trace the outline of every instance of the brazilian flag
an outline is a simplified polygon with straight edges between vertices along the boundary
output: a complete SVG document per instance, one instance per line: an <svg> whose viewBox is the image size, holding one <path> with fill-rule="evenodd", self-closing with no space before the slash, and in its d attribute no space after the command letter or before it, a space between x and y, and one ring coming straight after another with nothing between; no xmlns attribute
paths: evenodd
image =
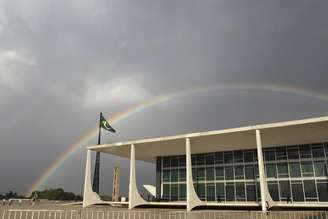
<svg viewBox="0 0 328 219"><path fill-rule="evenodd" d="M112 127L111 127L107 120L104 118L102 114L101 113L100 120L100 124L102 128L108 131L115 133L117 131Z"/></svg>

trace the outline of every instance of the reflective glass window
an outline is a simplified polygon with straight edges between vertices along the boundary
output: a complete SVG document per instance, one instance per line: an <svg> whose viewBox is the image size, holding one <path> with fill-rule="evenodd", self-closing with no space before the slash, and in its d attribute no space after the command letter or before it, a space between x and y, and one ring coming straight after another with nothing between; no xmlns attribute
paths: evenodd
<svg viewBox="0 0 328 219"><path fill-rule="evenodd" d="M297 147L293 147L291 148L287 148L288 159L299 159L299 152Z"/></svg>
<svg viewBox="0 0 328 219"><path fill-rule="evenodd" d="M241 151L235 151L233 152L234 158L234 162L237 163L243 162L243 152Z"/></svg>
<svg viewBox="0 0 328 219"><path fill-rule="evenodd" d="M277 173L276 164L266 164L266 173L268 178L273 178L271 177L275 178L277 177Z"/></svg>
<svg viewBox="0 0 328 219"><path fill-rule="evenodd" d="M185 199L186 197L186 184L179 184L179 195L180 199Z"/></svg>
<svg viewBox="0 0 328 219"><path fill-rule="evenodd" d="M206 170L206 180L214 180L214 167L207 167Z"/></svg>
<svg viewBox="0 0 328 219"><path fill-rule="evenodd" d="M197 193L200 199L205 200L205 184L203 183L198 183L197 186Z"/></svg>
<svg viewBox="0 0 328 219"><path fill-rule="evenodd" d="M171 200L178 200L179 195L178 184L171 184L170 189L170 194Z"/></svg>
<svg viewBox="0 0 328 219"><path fill-rule="evenodd" d="M312 157L311 153L311 149L309 145L303 145L301 146L300 147L300 152L301 158L310 158Z"/></svg>
<svg viewBox="0 0 328 219"><path fill-rule="evenodd" d="M235 179L244 179L244 166L235 166L234 169L235 167L235 172L234 170L235 175Z"/></svg>
<svg viewBox="0 0 328 219"><path fill-rule="evenodd" d="M195 166L196 164L197 159L197 155L191 155L192 166Z"/></svg>
<svg viewBox="0 0 328 219"><path fill-rule="evenodd" d="M163 167L170 167L170 157L163 157Z"/></svg>
<svg viewBox="0 0 328 219"><path fill-rule="evenodd" d="M224 163L233 163L233 156L232 152L224 152Z"/></svg>
<svg viewBox="0 0 328 219"><path fill-rule="evenodd" d="M207 201L215 201L215 185L214 183L210 183L206 185L206 197Z"/></svg>
<svg viewBox="0 0 328 219"><path fill-rule="evenodd" d="M222 164L223 162L223 152L216 152L215 155L215 163L218 164Z"/></svg>
<svg viewBox="0 0 328 219"><path fill-rule="evenodd" d="M186 179L186 169L179 169L179 181L185 181Z"/></svg>
<svg viewBox="0 0 328 219"><path fill-rule="evenodd" d="M173 156L175 157L171 157L171 167L178 167L179 163L179 157L177 156Z"/></svg>
<svg viewBox="0 0 328 219"><path fill-rule="evenodd" d="M287 147L277 147L276 150L276 159L279 160L285 160L287 159L286 148Z"/></svg>
<svg viewBox="0 0 328 219"><path fill-rule="evenodd" d="M171 172L171 182L178 182L178 173L179 175L178 169L172 169Z"/></svg>
<svg viewBox="0 0 328 219"><path fill-rule="evenodd" d="M268 149L264 151L264 157L265 161L271 161L275 160L275 153L274 149Z"/></svg>
<svg viewBox="0 0 328 219"><path fill-rule="evenodd" d="M317 184L319 199L320 202L328 202L328 182L326 181L318 181Z"/></svg>
<svg viewBox="0 0 328 219"><path fill-rule="evenodd" d="M324 148L322 144L316 144L318 145L313 145L312 148L312 153L314 158L318 158L325 157L324 152Z"/></svg>
<svg viewBox="0 0 328 219"><path fill-rule="evenodd" d="M233 168L232 166L227 166L223 169L225 169L225 180L233 180L234 179Z"/></svg>
<svg viewBox="0 0 328 219"><path fill-rule="evenodd" d="M205 155L205 159L206 165L213 165L214 163L214 154L212 153L207 154Z"/></svg>
<svg viewBox="0 0 328 219"><path fill-rule="evenodd" d="M248 184L246 185L247 201L256 201L256 191L255 184Z"/></svg>
<svg viewBox="0 0 328 219"><path fill-rule="evenodd" d="M252 165L246 165L245 168L245 175L246 179L253 179L255 178L254 173L254 166Z"/></svg>
<svg viewBox="0 0 328 219"><path fill-rule="evenodd" d="M319 177L322 176L327 176L327 174L326 163L323 161L315 161L314 164L315 176Z"/></svg>
<svg viewBox="0 0 328 219"><path fill-rule="evenodd" d="M316 191L316 187L315 182L314 180L305 180L303 181L304 185L304 189L305 197L308 202L308 200L310 201L314 199L315 201L317 197Z"/></svg>
<svg viewBox="0 0 328 219"><path fill-rule="evenodd" d="M216 183L216 191L217 201L224 201L225 199L225 188L224 183Z"/></svg>
<svg viewBox="0 0 328 219"><path fill-rule="evenodd" d="M279 201L279 195L278 182L268 182L268 189L271 196L274 201Z"/></svg>
<svg viewBox="0 0 328 219"><path fill-rule="evenodd" d="M245 189L245 183L243 182L237 182L235 183L236 187L236 200L239 201L244 201L246 200Z"/></svg>
<svg viewBox="0 0 328 219"><path fill-rule="evenodd" d="M196 161L197 165L204 165L205 163L205 159L204 154L197 154L196 160L198 161Z"/></svg>
<svg viewBox="0 0 328 219"><path fill-rule="evenodd" d="M278 177L288 177L288 167L287 163L278 163L277 165L278 173Z"/></svg>
<svg viewBox="0 0 328 219"><path fill-rule="evenodd" d="M170 170L163 170L163 181L166 182L170 181Z"/></svg>
<svg viewBox="0 0 328 219"><path fill-rule="evenodd" d="M304 201L304 195L302 181L296 181L291 183L292 191L292 195L293 201Z"/></svg>
<svg viewBox="0 0 328 219"><path fill-rule="evenodd" d="M292 162L294 163L289 163L290 178L291 177L301 177L301 172L300 163L296 162Z"/></svg>
<svg viewBox="0 0 328 219"><path fill-rule="evenodd" d="M197 180L204 180L205 178L205 168L201 167L202 168L197 168Z"/></svg>
<svg viewBox="0 0 328 219"><path fill-rule="evenodd" d="M165 199L169 199L170 197L170 184L163 184L163 198Z"/></svg>
<svg viewBox="0 0 328 219"><path fill-rule="evenodd" d="M179 166L181 167L185 167L186 165L186 156L182 155L183 156L179 156Z"/></svg>
<svg viewBox="0 0 328 219"><path fill-rule="evenodd" d="M313 166L311 161L307 162L301 162L301 168L303 177L304 176L311 176L315 175L313 173Z"/></svg>
<svg viewBox="0 0 328 219"><path fill-rule="evenodd" d="M254 160L253 155L253 151L244 151L244 162L253 162Z"/></svg>
<svg viewBox="0 0 328 219"><path fill-rule="evenodd" d="M325 143L324 149L325 147L325 154L327 158L328 156L328 143Z"/></svg>
<svg viewBox="0 0 328 219"><path fill-rule="evenodd" d="M281 200L292 201L291 198L290 183L289 181L279 181L279 185L280 193Z"/></svg>
<svg viewBox="0 0 328 219"><path fill-rule="evenodd" d="M223 180L224 178L224 168L222 167L217 167L215 168L216 180Z"/></svg>
<svg viewBox="0 0 328 219"><path fill-rule="evenodd" d="M196 168L192 168L192 175L193 181L197 181L197 169Z"/></svg>
<svg viewBox="0 0 328 219"><path fill-rule="evenodd" d="M226 183L226 201L235 201L235 192L234 183Z"/></svg>

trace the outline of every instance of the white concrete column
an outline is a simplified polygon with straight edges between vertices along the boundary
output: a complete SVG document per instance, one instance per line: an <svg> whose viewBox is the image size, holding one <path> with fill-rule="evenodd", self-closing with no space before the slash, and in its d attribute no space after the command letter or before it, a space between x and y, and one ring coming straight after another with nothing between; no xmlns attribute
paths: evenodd
<svg viewBox="0 0 328 219"><path fill-rule="evenodd" d="M135 145L132 144L131 146L130 153L130 172L129 191L129 209L131 209L139 205L146 204L147 204L147 201L144 200L139 193L138 190L136 182L136 174L135 155Z"/></svg>
<svg viewBox="0 0 328 219"><path fill-rule="evenodd" d="M98 194L94 192L93 192L92 188L91 175L91 151L89 150L87 150L86 164L85 169L85 179L84 186L83 203L83 207L86 207L94 204L101 203L103 203L102 202Z"/></svg>
<svg viewBox="0 0 328 219"><path fill-rule="evenodd" d="M191 152L191 148L190 139L188 138L186 138L186 177L187 201L187 211L190 211L194 208L198 206L202 205L202 202L197 195L197 194L195 191L193 184L192 169Z"/></svg>
<svg viewBox="0 0 328 219"><path fill-rule="evenodd" d="M265 212L271 207L275 204L274 203L268 190L268 186L264 169L264 165L262 149L262 143L260 130L256 130L256 139L257 149L258 165L260 182L261 196L261 201L262 211Z"/></svg>

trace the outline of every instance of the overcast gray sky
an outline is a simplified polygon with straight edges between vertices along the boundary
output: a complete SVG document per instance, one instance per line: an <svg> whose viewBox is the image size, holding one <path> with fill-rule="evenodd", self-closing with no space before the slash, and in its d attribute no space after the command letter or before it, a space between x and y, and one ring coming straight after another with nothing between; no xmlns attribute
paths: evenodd
<svg viewBox="0 0 328 219"><path fill-rule="evenodd" d="M266 1L246 0L173 1L133 0L129 1L115 0L68 0L64 1L42 0L0 0L0 194L10 189L23 193L44 170L84 133L97 126L98 115L101 110L108 117L141 102L160 95L170 94L200 87L246 83L250 84L276 87L275 89L245 88L217 89L177 97L134 114L116 124L117 134L104 133L105 142L111 142L211 130L278 121L328 115L328 24L328 0L272 0ZM58 186L82 194L85 155L84 144L44 183L43 187ZM111 187L111 173L114 165L121 165L123 193L127 189L128 161L110 156L102 156L101 192L109 194ZM154 166L140 163L138 167L138 184L153 183ZM282 87L297 87L298 92L290 92ZM321 92L321 98L303 94Z"/></svg>

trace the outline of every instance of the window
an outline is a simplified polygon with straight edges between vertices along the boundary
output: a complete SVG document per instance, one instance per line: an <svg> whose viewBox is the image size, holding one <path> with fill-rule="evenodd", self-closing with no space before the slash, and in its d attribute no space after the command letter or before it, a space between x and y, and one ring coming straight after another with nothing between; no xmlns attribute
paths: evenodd
<svg viewBox="0 0 328 219"><path fill-rule="evenodd" d="M236 197L237 201L245 201L246 197L245 196L245 183L243 182L236 182Z"/></svg>
<svg viewBox="0 0 328 219"><path fill-rule="evenodd" d="M315 182L314 180L305 180L303 181L304 185L305 195L306 201L315 201L317 200L317 196Z"/></svg>
<svg viewBox="0 0 328 219"><path fill-rule="evenodd" d="M178 169L174 169L172 170L171 171L171 182L178 182L178 173L179 175Z"/></svg>
<svg viewBox="0 0 328 219"><path fill-rule="evenodd" d="M207 184L206 189L206 200L209 201L215 201L215 184L213 183L209 183L211 184Z"/></svg>
<svg viewBox="0 0 328 219"><path fill-rule="evenodd" d="M302 175L306 177L307 176L311 176L315 175L313 173L313 166L311 161L307 162L301 162Z"/></svg>
<svg viewBox="0 0 328 219"><path fill-rule="evenodd" d="M316 176L318 177L323 176L327 176L327 174L326 165L324 161L317 161L319 162L314 162L315 177Z"/></svg>
<svg viewBox="0 0 328 219"><path fill-rule="evenodd" d="M179 157L177 156L173 157L171 157L171 167L178 167L179 163Z"/></svg>
<svg viewBox="0 0 328 219"><path fill-rule="evenodd" d="M316 144L318 145L313 145L312 148L312 153L314 158L318 158L325 157L324 153L324 149L322 144Z"/></svg>
<svg viewBox="0 0 328 219"><path fill-rule="evenodd" d="M207 167L206 170L206 180L214 180L214 167Z"/></svg>
<svg viewBox="0 0 328 219"><path fill-rule="evenodd" d="M266 173L268 178L275 178L277 177L277 173L276 164L267 164L266 167Z"/></svg>
<svg viewBox="0 0 328 219"><path fill-rule="evenodd" d="M186 167L186 156L185 155L181 155L180 157L179 155L179 166L182 167Z"/></svg>
<svg viewBox="0 0 328 219"><path fill-rule="evenodd" d="M163 157L163 167L170 167L170 157Z"/></svg>
<svg viewBox="0 0 328 219"><path fill-rule="evenodd" d="M292 191L292 195L293 201L304 201L304 195L302 181L292 181L291 183Z"/></svg>
<svg viewBox="0 0 328 219"><path fill-rule="evenodd" d="M197 168L197 180L204 180L205 178L205 168L201 167L202 168Z"/></svg>
<svg viewBox="0 0 328 219"><path fill-rule="evenodd" d="M234 178L233 171L233 167L231 166L227 166L223 169L225 169L225 180L233 180Z"/></svg>
<svg viewBox="0 0 328 219"><path fill-rule="evenodd" d="M279 185L280 193L281 200L284 200L288 202L292 201L291 199L290 182L288 181L279 181Z"/></svg>
<svg viewBox="0 0 328 219"><path fill-rule="evenodd" d="M214 154L212 153L207 154L205 155L205 159L206 165L213 165L214 163Z"/></svg>
<svg viewBox="0 0 328 219"><path fill-rule="evenodd" d="M321 181L321 180L317 182L318 193L319 197L319 201L322 202L328 202L328 182L326 181Z"/></svg>
<svg viewBox="0 0 328 219"><path fill-rule="evenodd" d="M265 149L264 154L265 161L271 161L275 160L275 153L273 149L268 149L270 150L266 150Z"/></svg>
<svg viewBox="0 0 328 219"><path fill-rule="evenodd" d="M287 163L279 163L277 164L278 172L278 177L282 178L283 177L288 177L288 167Z"/></svg>
<svg viewBox="0 0 328 219"><path fill-rule="evenodd" d="M246 184L247 202L248 201L256 201L256 191L255 184Z"/></svg>
<svg viewBox="0 0 328 219"><path fill-rule="evenodd" d="M290 178L291 177L301 177L301 171L300 164L297 162L293 163L289 163Z"/></svg>
<svg viewBox="0 0 328 219"><path fill-rule="evenodd" d="M287 147L280 147L276 148L276 156L277 160L285 160L287 159L286 148Z"/></svg>
<svg viewBox="0 0 328 219"><path fill-rule="evenodd" d="M217 201L224 201L225 199L225 188L224 183L216 183L216 191Z"/></svg>
<svg viewBox="0 0 328 219"><path fill-rule="evenodd" d="M186 184L179 184L179 199L185 199L186 197Z"/></svg>
<svg viewBox="0 0 328 219"><path fill-rule="evenodd" d="M218 164L223 164L223 152L216 152L215 155L215 163Z"/></svg>
<svg viewBox="0 0 328 219"><path fill-rule="evenodd" d="M253 162L254 161L253 156L253 151L244 151L244 161L247 162Z"/></svg>
<svg viewBox="0 0 328 219"><path fill-rule="evenodd" d="M163 181L166 182L170 181L170 170L163 170Z"/></svg>
<svg viewBox="0 0 328 219"><path fill-rule="evenodd" d="M226 201L235 201L235 192L234 183L226 183Z"/></svg>
<svg viewBox="0 0 328 219"><path fill-rule="evenodd" d="M170 184L164 184L163 187L163 198L167 200L170 198Z"/></svg>
<svg viewBox="0 0 328 219"><path fill-rule="evenodd" d="M243 161L243 152L241 151L235 151L233 152L234 156L234 162L237 163L242 163Z"/></svg>
<svg viewBox="0 0 328 219"><path fill-rule="evenodd" d="M233 163L233 157L232 152L224 152L224 163Z"/></svg>
<svg viewBox="0 0 328 219"><path fill-rule="evenodd" d="M217 167L215 168L216 176L216 180L223 180L224 178L224 171L223 167Z"/></svg>
<svg viewBox="0 0 328 219"><path fill-rule="evenodd" d="M197 181L197 169L196 168L192 168L192 177L194 182Z"/></svg>
<svg viewBox="0 0 328 219"><path fill-rule="evenodd" d="M179 181L181 182L182 181L186 181L186 169L179 169Z"/></svg>
<svg viewBox="0 0 328 219"><path fill-rule="evenodd" d="M205 159L204 154L197 154L196 158L197 162L196 161L197 165L204 165L205 163Z"/></svg>
<svg viewBox="0 0 328 219"><path fill-rule="evenodd" d="M197 184L197 193L199 197L201 200L205 200L205 185L204 183L201 183Z"/></svg>
<svg viewBox="0 0 328 219"><path fill-rule="evenodd" d="M296 147L290 147L288 148L287 149L288 159L299 159L299 155L298 148Z"/></svg>
<svg viewBox="0 0 328 219"><path fill-rule="evenodd" d="M245 175L246 179L252 179L256 178L254 176L254 166L252 165L246 165L245 168Z"/></svg>
<svg viewBox="0 0 328 219"><path fill-rule="evenodd" d="M235 179L244 179L244 166L235 166Z"/></svg>
<svg viewBox="0 0 328 219"><path fill-rule="evenodd" d="M179 195L178 197L179 192L178 188L178 184L171 184L170 189L170 191L171 195L170 193L171 200L178 200Z"/></svg>
<svg viewBox="0 0 328 219"><path fill-rule="evenodd" d="M301 158L309 158L313 157L311 155L311 149L309 145L303 145L301 146L300 147L300 152Z"/></svg>
<svg viewBox="0 0 328 219"><path fill-rule="evenodd" d="M192 166L195 166L196 164L197 159L197 155L191 155Z"/></svg>
<svg viewBox="0 0 328 219"><path fill-rule="evenodd" d="M279 201L279 195L278 182L274 181L270 182L268 182L268 189L271 196L274 201Z"/></svg>

